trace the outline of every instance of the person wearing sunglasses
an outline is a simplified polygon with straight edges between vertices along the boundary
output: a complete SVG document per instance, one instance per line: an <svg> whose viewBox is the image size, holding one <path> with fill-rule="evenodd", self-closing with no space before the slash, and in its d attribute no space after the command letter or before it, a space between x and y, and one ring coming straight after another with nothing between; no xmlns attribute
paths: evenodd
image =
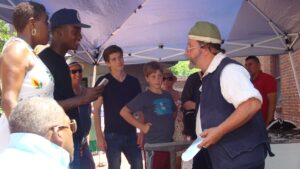
<svg viewBox="0 0 300 169"><path fill-rule="evenodd" d="M165 69L163 73L163 81L161 87L164 90L170 93L173 99L173 100L177 107L176 119L175 122L174 141L184 141L185 136L182 135L183 127L182 117L182 113L180 112L179 111L181 106L181 102L180 99L181 93L178 91L174 89L174 85L177 80L177 77L170 71L171 70Z"/></svg>
<svg viewBox="0 0 300 169"><path fill-rule="evenodd" d="M174 89L174 85L177 80L177 78L169 69L165 69L163 73L163 79L162 86L161 86L163 90L168 91L171 95L177 107L177 111L175 121L175 128L173 136L173 138L175 142L184 141L186 140L186 136L183 133L183 115L181 111L180 110L181 106L181 102L180 99L181 93L178 91ZM176 159L176 168L179 169L181 168L181 156L182 152L177 152Z"/></svg>
<svg viewBox="0 0 300 169"><path fill-rule="evenodd" d="M0 168L4 168L17 169L21 168L26 169L68 169L70 161L72 161L74 148L73 147L73 134L77 128L76 121L70 120L60 105L54 100L50 98L32 97L32 98L19 102L13 110L9 118L9 125L11 132L10 138L11 137L9 146L1 151L0 152Z"/></svg>
<svg viewBox="0 0 300 169"><path fill-rule="evenodd" d="M80 126L78 129L78 133L79 133L77 137L74 137L74 160L72 164L75 167L87 169L95 169L95 165L92 154L91 154L87 140L87 137L91 128L91 106L89 102L88 104L80 105L78 111L79 109L79 116L78 121L79 119ZM72 87L74 92L76 96L79 96L84 91L84 87L81 85L82 77L83 66L82 64L71 59L67 61L70 71L70 75L72 83Z"/></svg>
<svg viewBox="0 0 300 169"><path fill-rule="evenodd" d="M177 80L177 78L170 70L166 69L167 70L164 70L163 76L162 89L167 91L171 94L173 98L175 103L180 102L180 95L181 93L173 88L174 84Z"/></svg>

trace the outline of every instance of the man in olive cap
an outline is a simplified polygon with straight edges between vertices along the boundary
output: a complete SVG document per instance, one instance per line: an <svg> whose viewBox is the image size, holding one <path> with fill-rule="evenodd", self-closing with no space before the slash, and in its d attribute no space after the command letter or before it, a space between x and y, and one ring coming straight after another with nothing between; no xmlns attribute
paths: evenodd
<svg viewBox="0 0 300 169"><path fill-rule="evenodd" d="M247 70L237 62L226 57L225 52L221 47L222 40L219 30L214 24L207 22L197 22L190 31L188 37L188 45L186 51L186 55L191 62L203 71L202 82L200 89L200 106L199 111L201 124L197 124L202 130L197 134L204 139L197 147L207 148L212 164L212 168L217 169L264 169L264 163L267 153L270 149L267 139L267 135L262 117L259 111L262 103L262 98L259 92L255 89L250 80L250 76Z"/></svg>

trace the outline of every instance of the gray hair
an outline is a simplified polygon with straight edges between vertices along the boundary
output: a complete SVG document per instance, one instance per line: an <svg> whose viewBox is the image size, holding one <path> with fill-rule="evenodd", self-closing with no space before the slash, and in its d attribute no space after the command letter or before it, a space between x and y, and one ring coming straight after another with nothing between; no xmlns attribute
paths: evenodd
<svg viewBox="0 0 300 169"><path fill-rule="evenodd" d="M50 98L35 97L27 99L18 103L14 109L9 117L9 124L11 133L16 133L20 132L27 133L33 133L41 136L46 137L47 134L50 128L55 126L64 124L67 117L64 111L60 105L54 100Z"/></svg>

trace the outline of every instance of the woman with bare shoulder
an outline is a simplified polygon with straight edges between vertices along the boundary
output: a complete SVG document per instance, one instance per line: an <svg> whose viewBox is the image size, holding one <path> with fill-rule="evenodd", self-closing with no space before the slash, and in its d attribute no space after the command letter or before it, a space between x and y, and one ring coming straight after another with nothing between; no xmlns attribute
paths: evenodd
<svg viewBox="0 0 300 169"><path fill-rule="evenodd" d="M12 110L16 105L18 101L30 98L35 96L40 97L53 97L54 84L52 76L48 69L32 50L39 44L46 45L49 39L48 30L48 16L45 7L41 4L29 1L20 3L16 6L12 16L13 24L17 33L17 37L11 37L5 44L1 53L0 62L0 74L2 94L2 107L5 114L1 118L5 120L10 114ZM7 124L6 124L7 132L9 132ZM1 126L3 130L5 126ZM0 148L4 146L0 146Z"/></svg>
<svg viewBox="0 0 300 169"><path fill-rule="evenodd" d="M2 107L7 117L8 117L12 109L17 103L18 101L35 96L40 96L42 97L47 96L53 97L53 89L54 85L52 76L47 68L36 55L33 51L33 48L39 44L47 44L49 38L48 29L48 16L45 7L41 4L34 2L22 2L16 6L13 15L13 24L17 33L17 37L13 37L8 40L4 46L3 49L0 60L0 74L2 89Z"/></svg>

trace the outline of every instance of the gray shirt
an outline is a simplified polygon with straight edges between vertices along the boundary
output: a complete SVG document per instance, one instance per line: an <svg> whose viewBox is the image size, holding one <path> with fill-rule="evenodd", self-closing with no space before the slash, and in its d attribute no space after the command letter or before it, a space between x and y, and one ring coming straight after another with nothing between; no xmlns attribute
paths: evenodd
<svg viewBox="0 0 300 169"><path fill-rule="evenodd" d="M173 114L176 110L176 106L170 93L165 91L161 94L157 94L152 92L149 90L145 92L140 94L127 104L127 106L131 112L143 112L145 121L145 123L151 123L152 125L149 131L145 136L145 143L157 143L172 142L172 138L174 130L174 121Z"/></svg>

